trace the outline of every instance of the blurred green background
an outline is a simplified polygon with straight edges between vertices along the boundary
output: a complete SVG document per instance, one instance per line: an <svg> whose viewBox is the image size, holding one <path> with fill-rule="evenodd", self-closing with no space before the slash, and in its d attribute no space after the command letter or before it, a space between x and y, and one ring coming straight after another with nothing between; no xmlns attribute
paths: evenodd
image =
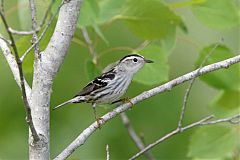
<svg viewBox="0 0 240 160"><path fill-rule="evenodd" d="M142 30L135 24L123 18L110 18L103 21L101 15L107 15L103 19L114 13L118 14L116 8L121 8L124 1L104 0L99 1L85 0L84 4L86 8L82 10L77 30L64 62L54 81L51 103L51 108L72 97L84 87L96 73L107 65L130 53L129 48L135 49L145 40L154 40L152 44L157 48L142 50L143 56L152 58L156 63L152 72L142 71L132 83L125 97L133 97L162 83L191 71L195 69L195 64L202 49L218 42L223 38L222 44L229 49L230 55L239 54L239 22L234 23L234 18L228 17L224 10L229 13L231 11L239 17L239 10L232 11L234 7L239 9L239 1L232 0L215 0L216 8L223 12L223 18L232 19L228 26L221 22L221 16L215 15L216 22L211 20L211 14L207 14L207 10L199 11L206 1L194 0L190 1L174 0L166 0L164 5L167 8L171 8L170 12L180 16L184 24L179 24L175 34L175 26L173 32L166 30L165 35L150 35L152 27L146 28L143 32L147 30L145 36L141 34ZM238 136L240 127L228 124L224 124L213 127L203 127L199 129L195 128L177 135L153 148L150 152L158 159L239 159L240 149ZM28 159L28 129L25 119L25 114L20 91L14 80L5 58L0 54L0 155L0 159ZM149 144L177 127L180 112L187 83L175 87L170 91L158 95L139 103L127 112L133 126L137 133L144 136L145 143ZM215 114L220 117L229 116L239 111L239 88L229 89L214 86L206 77L201 80L197 79L190 94L184 125L191 123L211 114ZM106 159L105 146L109 145L110 159L126 159L139 151L129 136L126 129L122 123L120 117L116 117L94 133L83 146L77 149L69 159ZM51 158L55 157L59 153L87 127L94 121L93 111L90 104L73 104L51 113ZM27 0L13 0L4 2L6 17L11 27L20 30L31 30L31 24L30 13ZM82 36L80 27L87 27L98 56L97 66L92 63L92 58ZM18 48L21 54L30 46L30 36L24 37L16 36ZM32 54L27 57L24 64L25 74L30 84L32 75ZM228 70L217 74L225 74L236 81L230 82L239 86L239 64L229 68L233 72L233 77L227 74ZM47 0L37 1L38 18L40 23L49 2ZM226 90L235 96L229 96L222 100L225 104L224 112L215 105L219 98ZM54 23L48 30L41 42L41 49L44 50L54 28ZM114 106L97 107L98 116L112 110ZM7 37L1 21L0 22L0 33ZM161 4L165 2L155 0L141 1L141 3L155 2ZM149 8L144 13L154 14L155 8ZM59 3L57 0L50 15L54 13ZM228 79L221 77L217 80L228 83ZM126 6L131 5L127 3L123 7L124 13L128 13ZM214 59L211 62L229 57L229 55ZM194 140L203 139L202 146ZM208 21L201 20L205 16ZM207 133L211 133L213 137L209 137ZM229 103L234 104L228 109ZM97 17L98 23L93 22ZM158 51L161 53L147 53ZM218 6L217 1L222 4ZM144 77L151 77L145 80ZM223 131L222 135L217 135ZM142 155L141 159L146 159ZM209 141L204 141L209 138Z"/></svg>

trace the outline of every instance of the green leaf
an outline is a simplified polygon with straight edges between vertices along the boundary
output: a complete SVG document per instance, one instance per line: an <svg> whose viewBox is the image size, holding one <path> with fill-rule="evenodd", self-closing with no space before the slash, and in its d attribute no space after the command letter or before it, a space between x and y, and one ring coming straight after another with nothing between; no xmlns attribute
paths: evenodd
<svg viewBox="0 0 240 160"><path fill-rule="evenodd" d="M118 19L121 19L126 24L130 31L134 33L138 36L145 39L162 39L166 38L168 34L174 32L176 28L176 26L181 25L182 27L184 26L182 21L180 17L178 16L173 12L164 4L159 0L127 0L120 15L119 14Z"/></svg>
<svg viewBox="0 0 240 160"><path fill-rule="evenodd" d="M101 24L104 23L105 23L112 20L115 16L120 15L122 7L126 0L103 0L99 2L100 11L99 16L97 22Z"/></svg>
<svg viewBox="0 0 240 160"><path fill-rule="evenodd" d="M167 81L168 79L168 74L169 68L167 62L167 54L163 52L163 50L158 46L154 44L151 44L139 52L139 54L143 55L146 59L149 59L154 61L154 63L148 64L147 64L138 72L134 78L135 79L133 80L146 85L151 85L158 84L164 81Z"/></svg>
<svg viewBox="0 0 240 160"><path fill-rule="evenodd" d="M239 91L240 89L240 64L236 64L231 66L227 69L223 69L209 73L200 77L201 80L214 87L218 89L223 89ZM221 45L216 48L208 59L207 62L207 64L211 64L228 58L235 56L230 49L223 45ZM214 48L215 44L202 49L196 62L196 67L199 67L203 60L210 51Z"/></svg>
<svg viewBox="0 0 240 160"><path fill-rule="evenodd" d="M240 113L240 91L236 91L224 90L214 99L210 106L213 110L215 114L215 115L220 116L229 116L235 114Z"/></svg>
<svg viewBox="0 0 240 160"><path fill-rule="evenodd" d="M208 126L201 128L197 129L196 131L192 136L190 142L188 156L192 157L205 158L220 158L225 157L232 153L235 148L237 147L238 143L238 130L229 126L217 125L214 126Z"/></svg>
<svg viewBox="0 0 240 160"><path fill-rule="evenodd" d="M155 43L155 44L159 44L165 53L169 53L170 54L175 46L176 44L176 32L174 29L172 32L168 32L170 33L166 36L167 37L156 42Z"/></svg>
<svg viewBox="0 0 240 160"><path fill-rule="evenodd" d="M223 29L233 27L239 25L239 20L240 20L238 15L237 10L233 3L235 3L231 0L207 0L203 3L201 3L192 5L192 10L194 15L205 25L215 29Z"/></svg>
<svg viewBox="0 0 240 160"><path fill-rule="evenodd" d="M93 60L87 60L86 65L86 73L87 71L89 81L93 80L93 79L101 74L101 72L97 67L92 61Z"/></svg>
<svg viewBox="0 0 240 160"><path fill-rule="evenodd" d="M98 16L99 12L99 8L98 4L96 0L86 0L88 1L83 1L82 7L80 13L80 17L79 17L77 25L78 27L93 26L94 23L96 23L96 20Z"/></svg>

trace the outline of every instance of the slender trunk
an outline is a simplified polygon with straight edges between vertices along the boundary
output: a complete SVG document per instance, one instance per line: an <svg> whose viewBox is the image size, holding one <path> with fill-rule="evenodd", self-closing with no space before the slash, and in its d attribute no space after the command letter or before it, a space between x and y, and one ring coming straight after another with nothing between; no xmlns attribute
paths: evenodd
<svg viewBox="0 0 240 160"><path fill-rule="evenodd" d="M51 90L52 86L52 82L51 78L47 72L43 67L44 66L39 60L37 64L36 62L34 68L37 68L34 74L34 78L32 88L31 102L32 114L33 121L36 129L40 137L40 141L35 144L34 144L30 135L29 140L29 158L32 160L40 160L38 159L46 160L50 159L50 146L49 141L50 143L49 134L49 129L50 123L49 125L50 120L49 118L50 102Z"/></svg>
<svg viewBox="0 0 240 160"><path fill-rule="evenodd" d="M34 144L30 133L29 140L29 159L34 160L46 160L50 159L50 139L49 134L50 128L50 100L52 89L52 84L58 70L63 61L71 42L71 40L74 34L77 21L79 15L81 0L72 0L70 1L65 1L60 10L58 20L54 32L48 45L45 50L41 54L40 59L36 60L34 64L34 72L31 97L30 104L32 110L32 114L33 122L38 133L40 137L40 141Z"/></svg>

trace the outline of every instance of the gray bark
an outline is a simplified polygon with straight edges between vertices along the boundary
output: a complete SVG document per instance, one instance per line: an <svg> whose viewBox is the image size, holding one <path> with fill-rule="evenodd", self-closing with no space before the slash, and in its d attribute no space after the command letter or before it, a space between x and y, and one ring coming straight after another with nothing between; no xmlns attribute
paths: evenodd
<svg viewBox="0 0 240 160"><path fill-rule="evenodd" d="M31 97L30 101L30 105L32 110L32 115L34 124L37 131L41 139L37 144L34 144L30 134L29 143L29 157L34 160L39 159L45 160L50 158L50 142L49 135L50 119L49 115L50 109L50 99L52 87L53 80L59 68L63 61L69 47L72 38L74 34L77 21L79 15L81 0L71 0L63 5L60 10L58 20L56 25L55 30L47 47L41 54L41 58L34 63L34 73Z"/></svg>

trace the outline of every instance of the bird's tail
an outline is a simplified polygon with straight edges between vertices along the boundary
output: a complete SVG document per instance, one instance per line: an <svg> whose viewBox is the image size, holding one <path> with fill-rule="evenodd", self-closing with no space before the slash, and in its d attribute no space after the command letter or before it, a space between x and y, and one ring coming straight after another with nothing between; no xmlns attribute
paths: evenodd
<svg viewBox="0 0 240 160"><path fill-rule="evenodd" d="M69 100L64 102L57 106L52 109L54 110L59 109L59 108L64 106L68 104L76 103L80 103L85 101L85 97L81 96L76 96L78 97L75 97Z"/></svg>

